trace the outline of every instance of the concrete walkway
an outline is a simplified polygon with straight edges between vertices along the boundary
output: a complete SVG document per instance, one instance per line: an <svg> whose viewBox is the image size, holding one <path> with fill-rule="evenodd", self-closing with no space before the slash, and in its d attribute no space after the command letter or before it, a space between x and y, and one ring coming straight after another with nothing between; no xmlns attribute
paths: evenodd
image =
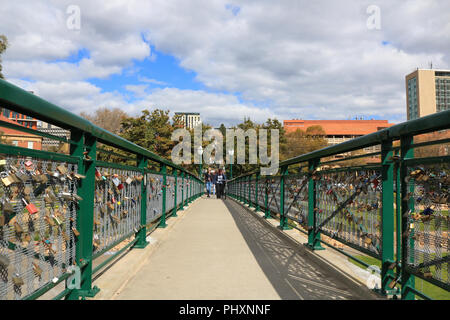
<svg viewBox="0 0 450 320"><path fill-rule="evenodd" d="M111 295L99 294L97 299L177 300L230 299L249 299L365 299L374 298L369 291L359 287L340 277L328 268L310 259L308 253L291 244L265 223L232 200L200 199L191 205L187 212L181 213L180 217L169 219L170 230L160 228L156 231L166 233L162 239L158 234L159 244L157 248L148 247L130 257L126 256L99 278L101 288L115 281L124 281L124 275L120 275L133 265L134 271L129 273L123 285L116 284L115 290L101 289ZM152 250L151 255L144 252Z"/></svg>

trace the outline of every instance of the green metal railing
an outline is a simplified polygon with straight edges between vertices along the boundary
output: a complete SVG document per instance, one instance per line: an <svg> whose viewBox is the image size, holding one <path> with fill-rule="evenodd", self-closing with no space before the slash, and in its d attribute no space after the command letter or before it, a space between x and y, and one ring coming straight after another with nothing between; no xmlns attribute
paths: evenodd
<svg viewBox="0 0 450 320"><path fill-rule="evenodd" d="M1 142L0 147L1 174L0 197L2 209L0 213L0 299L36 299L65 283L65 287L53 295L54 299L82 299L94 296L100 289L92 285L93 275L105 267L126 250L130 248L143 248L148 244L145 237L157 227L165 228L168 217L177 217L177 211L182 210L201 195L203 182L195 175L147 150L97 126L88 121L0 79L0 107L32 117L67 130L71 138L62 137L27 128L7 121L0 121L0 127L12 129L69 145L71 149L67 154L19 147ZM72 288L72 276L76 271L72 266L80 267L81 283L80 288ZM116 156L117 161L101 161L100 154Z"/></svg>
<svg viewBox="0 0 450 320"><path fill-rule="evenodd" d="M313 250L323 250L324 243L362 264L369 265L341 249L344 245L357 250L362 254L381 261L381 284L380 293L389 297L399 297L403 299L430 298L416 287L417 279L434 286L450 299L449 231L450 179L449 153L450 143L450 111L445 111L396 125L377 132L284 161L280 163L280 170L277 176L259 176L258 170L233 179L229 183L229 195L244 205L263 211L266 219L279 218L279 228L283 230L294 228L306 234L308 238L307 247Z"/></svg>

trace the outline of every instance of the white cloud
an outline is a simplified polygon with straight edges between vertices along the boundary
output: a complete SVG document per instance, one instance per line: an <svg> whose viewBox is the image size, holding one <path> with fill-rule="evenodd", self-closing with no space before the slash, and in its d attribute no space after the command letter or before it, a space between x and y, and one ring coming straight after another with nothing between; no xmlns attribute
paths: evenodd
<svg viewBox="0 0 450 320"><path fill-rule="evenodd" d="M281 118L310 118L343 119L357 115L378 116L396 121L405 120L404 76L417 67L427 67L430 60L438 68L450 68L450 3L446 1L407 0L402 2L357 0L329 1L290 1L276 2L267 0L249 1L178 1L154 0L75 1L71 0L31 1L2 1L0 12L2 19L2 33L7 35L11 44L3 58L5 76L25 85L33 86L45 96L75 111L107 105L120 106L128 111L138 112L140 108L155 104L178 111L199 110L206 122L240 121L244 115L259 121L275 115ZM195 71L198 80L213 92L222 91L240 94L241 102L234 95L170 88L148 90L145 84L167 85L164 82L139 75L140 70L133 70L133 60L156 59L149 42L158 50L176 57L183 68ZM129 93L105 92L86 81L90 78L106 78L115 74L121 74L124 70L135 71L142 85L131 84L125 87L136 98L129 100ZM66 7L72 4L79 5L81 10L81 30L75 31L66 29ZM366 8L373 4L379 5L381 12L381 30L368 30ZM83 48L89 49L90 55L76 64L54 61L66 58ZM19 81L22 77L36 82Z"/></svg>

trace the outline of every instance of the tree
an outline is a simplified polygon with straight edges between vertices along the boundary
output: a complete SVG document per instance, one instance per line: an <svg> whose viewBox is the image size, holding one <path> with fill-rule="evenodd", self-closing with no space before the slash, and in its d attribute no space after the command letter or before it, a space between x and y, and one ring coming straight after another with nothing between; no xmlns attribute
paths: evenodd
<svg viewBox="0 0 450 320"><path fill-rule="evenodd" d="M286 136L286 149L284 155L286 159L292 158L304 154L309 153L316 150L321 149L327 146L327 141L325 138L326 133L321 126L313 126L304 131L298 128L296 131L288 133Z"/></svg>
<svg viewBox="0 0 450 320"><path fill-rule="evenodd" d="M81 116L90 121L96 125L115 134L119 134L122 128L121 124L124 119L128 117L127 113L122 110L118 108L110 109L104 107L96 110L93 115L88 114L84 112L80 113L80 117Z"/></svg>
<svg viewBox="0 0 450 320"><path fill-rule="evenodd" d="M170 123L169 110L165 111L160 109L156 109L152 111L144 110L143 109L141 117L129 117L122 120L122 131L121 136L130 141L141 146L158 155L169 160L170 160L171 152L175 142L170 139L175 127Z"/></svg>
<svg viewBox="0 0 450 320"><path fill-rule="evenodd" d="M2 74L1 55L7 48L8 46L8 41L6 36L2 35L0 35L0 79L4 79L4 75Z"/></svg>

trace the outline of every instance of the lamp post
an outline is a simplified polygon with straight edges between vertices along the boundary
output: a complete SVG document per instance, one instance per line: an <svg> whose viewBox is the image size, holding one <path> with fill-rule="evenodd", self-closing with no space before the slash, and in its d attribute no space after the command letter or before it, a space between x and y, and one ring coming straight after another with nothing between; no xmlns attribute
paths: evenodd
<svg viewBox="0 0 450 320"><path fill-rule="evenodd" d="M199 154L200 158L199 171L199 175L201 179L202 171L202 164L203 160L202 158L203 150L202 146L199 146L197 150L198 155Z"/></svg>
<svg viewBox="0 0 450 320"><path fill-rule="evenodd" d="M230 157L230 179L232 179L232 166L234 158L233 159L234 153L234 149L230 149L229 151L228 149L228 153Z"/></svg>

